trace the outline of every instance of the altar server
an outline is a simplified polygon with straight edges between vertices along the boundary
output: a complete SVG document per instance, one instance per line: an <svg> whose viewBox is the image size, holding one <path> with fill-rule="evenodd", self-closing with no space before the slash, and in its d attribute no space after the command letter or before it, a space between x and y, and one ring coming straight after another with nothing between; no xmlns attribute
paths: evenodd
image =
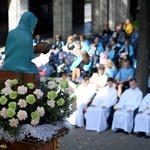
<svg viewBox="0 0 150 150"><path fill-rule="evenodd" d="M145 132L146 136L150 136L150 93L148 93L144 98L138 110L138 113L135 118L135 124L134 131L136 134L137 132L139 136L143 134L139 134L142 132Z"/></svg>
<svg viewBox="0 0 150 150"><path fill-rule="evenodd" d="M139 106L142 100L142 97L143 95L139 88L137 87L137 83L135 79L133 77L129 82L130 88L126 90L123 93L120 98L120 100L117 104L115 108L116 108L116 112L115 110L112 126L112 130L115 131L117 131L117 129L122 129L126 132L130 134L133 128L133 118L134 112Z"/></svg>
<svg viewBox="0 0 150 150"><path fill-rule="evenodd" d="M113 82L114 82L113 78L108 78L107 82L107 86L99 90L99 91L95 97L90 107L88 107L86 114L85 112L86 124L86 130L94 130L98 132L101 132L107 129L108 128L107 119L109 115L110 111L110 109L117 101L117 91L115 87L113 87Z"/></svg>
<svg viewBox="0 0 150 150"><path fill-rule="evenodd" d="M87 75L83 76L83 77L81 85L80 84L76 90L75 94L77 97L77 110L72 114L68 120L71 124L77 126L75 127L80 127L84 126L84 117L83 112L84 108L86 108L88 104L91 100L91 97L95 94L96 90L96 86L90 83L89 84L89 79L88 75Z"/></svg>

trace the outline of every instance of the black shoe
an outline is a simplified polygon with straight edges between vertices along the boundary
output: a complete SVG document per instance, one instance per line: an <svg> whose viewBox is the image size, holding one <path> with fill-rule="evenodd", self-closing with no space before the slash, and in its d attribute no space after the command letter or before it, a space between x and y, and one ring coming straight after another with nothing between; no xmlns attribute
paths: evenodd
<svg viewBox="0 0 150 150"><path fill-rule="evenodd" d="M123 132L123 130L122 129L118 129L114 132L116 133Z"/></svg>
<svg viewBox="0 0 150 150"><path fill-rule="evenodd" d="M74 127L75 129L80 128L79 126L75 125Z"/></svg>
<svg viewBox="0 0 150 150"><path fill-rule="evenodd" d="M146 136L146 135L143 137L147 139L150 138L150 136Z"/></svg>
<svg viewBox="0 0 150 150"><path fill-rule="evenodd" d="M143 132L139 132L138 134L137 132L137 137L141 137L145 136L145 133Z"/></svg>

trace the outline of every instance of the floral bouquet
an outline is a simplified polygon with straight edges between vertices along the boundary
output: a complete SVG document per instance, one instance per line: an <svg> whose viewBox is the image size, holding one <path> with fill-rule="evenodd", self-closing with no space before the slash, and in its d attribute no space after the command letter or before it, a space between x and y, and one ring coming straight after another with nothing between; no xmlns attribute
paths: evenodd
<svg viewBox="0 0 150 150"><path fill-rule="evenodd" d="M30 124L28 125L34 126L46 124L50 124L54 125L59 121L61 121L70 116L76 109L76 96L73 96L74 91L73 90L69 85L67 81L62 80L54 78L42 78L41 83L41 89L35 89L35 87L33 83L22 84L20 85L17 79L11 80L7 79L5 83L5 87L1 89L0 96L0 128L4 130L2 131L8 132L11 136L17 135L18 132L20 127L25 124Z"/></svg>

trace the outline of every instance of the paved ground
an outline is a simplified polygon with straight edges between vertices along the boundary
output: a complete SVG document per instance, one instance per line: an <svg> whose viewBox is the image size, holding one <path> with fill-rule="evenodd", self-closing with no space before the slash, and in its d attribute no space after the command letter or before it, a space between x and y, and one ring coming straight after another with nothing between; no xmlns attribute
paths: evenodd
<svg viewBox="0 0 150 150"><path fill-rule="evenodd" d="M98 133L94 131L86 131L84 127L83 128L79 128L70 130L69 134L59 139L60 149L58 150L150 150L150 139L146 139L143 137L138 137L134 134L126 134L122 132L116 133L115 133L110 130L105 131L101 133Z"/></svg>

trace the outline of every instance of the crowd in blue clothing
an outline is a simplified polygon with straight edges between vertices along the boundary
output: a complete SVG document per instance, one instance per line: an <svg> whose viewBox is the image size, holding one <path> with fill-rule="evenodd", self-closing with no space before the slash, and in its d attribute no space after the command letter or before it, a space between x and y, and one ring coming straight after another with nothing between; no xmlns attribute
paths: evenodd
<svg viewBox="0 0 150 150"><path fill-rule="evenodd" d="M138 40L139 32L133 30L132 34L128 35L126 33L121 25L120 24L117 26L115 31L111 31L108 26L105 26L105 27L102 34L93 34L87 37L88 36L82 35L76 35L76 34L68 36L67 40L65 41L61 39L61 35L56 35L49 54L49 62L43 66L41 67L45 70L48 68L49 72L41 74L41 76L50 76L55 73L58 78L61 74L61 72L65 72L70 75L72 76L72 81L76 82L80 81L76 79L82 78L83 75L87 74L91 75L95 72L97 72L97 69L99 65L104 65L105 69L104 73L109 77L117 78L118 76L117 72L118 73L123 66L122 67L122 63L126 60L129 60L130 64L130 66L134 71L136 68L136 60ZM44 41L39 38L39 40L33 40L35 46L38 42L42 42ZM110 67L106 67L106 62L107 62L110 61L113 65ZM51 69L49 69L49 65ZM125 74L122 75L125 76Z"/></svg>

